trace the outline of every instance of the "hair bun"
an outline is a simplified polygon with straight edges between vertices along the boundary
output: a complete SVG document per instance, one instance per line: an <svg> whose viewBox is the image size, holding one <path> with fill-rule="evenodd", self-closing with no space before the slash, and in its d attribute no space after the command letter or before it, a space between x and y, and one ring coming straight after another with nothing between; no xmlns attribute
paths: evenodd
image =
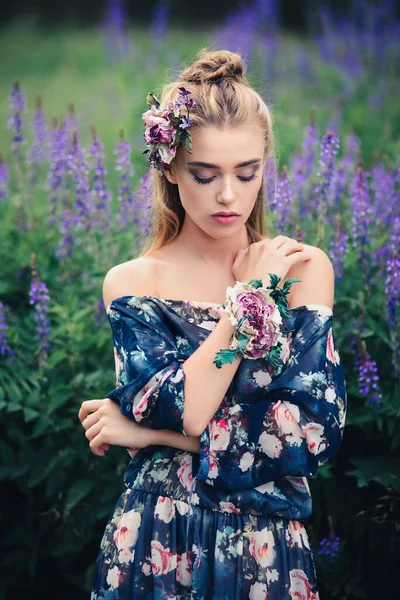
<svg viewBox="0 0 400 600"><path fill-rule="evenodd" d="M244 76L246 72L246 66L240 54L225 50L211 50L203 49L198 53L196 61L184 70L181 76L181 80L186 82L201 83L207 82L214 83L229 78L242 83L248 83Z"/></svg>

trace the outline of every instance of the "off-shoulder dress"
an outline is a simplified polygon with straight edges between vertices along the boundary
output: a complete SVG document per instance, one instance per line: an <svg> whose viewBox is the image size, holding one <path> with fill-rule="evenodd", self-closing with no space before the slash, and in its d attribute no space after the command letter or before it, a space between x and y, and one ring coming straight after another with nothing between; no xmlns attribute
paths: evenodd
<svg viewBox="0 0 400 600"><path fill-rule="evenodd" d="M173 599L214 600L315 600L319 598L313 553L304 523L313 510L308 479L341 447L347 404L345 377L332 328L333 311L323 304L308 304L291 309L281 326L285 336L278 367L273 368L263 359L242 359L222 402L200 437L200 454L161 445L152 445L131 453L131 459L124 476L125 489L112 510L100 545L92 586L91 600L169 600ZM138 423L144 418L153 429L168 429L183 433L183 411L185 399L185 375L182 364L199 346L213 330L221 316L222 305L216 303L161 299L150 296L121 296L106 306L114 342L116 386L107 396L119 404L121 412Z"/></svg>

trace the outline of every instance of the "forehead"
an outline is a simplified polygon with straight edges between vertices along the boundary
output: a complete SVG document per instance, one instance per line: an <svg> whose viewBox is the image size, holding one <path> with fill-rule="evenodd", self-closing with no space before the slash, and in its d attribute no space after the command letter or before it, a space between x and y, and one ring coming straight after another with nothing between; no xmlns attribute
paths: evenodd
<svg viewBox="0 0 400 600"><path fill-rule="evenodd" d="M192 136L192 154L185 152L185 158L186 162L195 161L201 161L218 164L222 167L228 168L233 166L238 163L251 159L258 158L262 159L264 151L264 142L262 130L255 125L242 125L244 126L228 127L221 129L212 126L195 129L191 132Z"/></svg>

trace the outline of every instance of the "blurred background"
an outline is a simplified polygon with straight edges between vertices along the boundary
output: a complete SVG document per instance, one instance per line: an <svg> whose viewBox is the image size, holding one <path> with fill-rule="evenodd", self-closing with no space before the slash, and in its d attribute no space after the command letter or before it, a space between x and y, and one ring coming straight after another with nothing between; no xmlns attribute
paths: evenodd
<svg viewBox="0 0 400 600"><path fill-rule="evenodd" d="M55 597L59 600L88 598L95 560L107 519L121 491L128 455L123 448L112 448L104 458L93 456L76 415L83 400L105 397L115 384L112 337L101 295L102 282L108 269L137 255L150 232L151 190L141 118L148 90L157 94L203 46L239 51L248 65L248 78L273 110L278 146L264 173L266 222L274 235L281 233L320 247L330 256L335 272L334 331L348 383L348 410L342 450L310 480L314 513L306 524L315 555L321 600L394 599L400 551L400 254L400 6L394 1L255 0L246 2L176 1L67 0L15 0L2 3L0 38L0 253L2 269L0 280L0 598L24 600Z"/></svg>

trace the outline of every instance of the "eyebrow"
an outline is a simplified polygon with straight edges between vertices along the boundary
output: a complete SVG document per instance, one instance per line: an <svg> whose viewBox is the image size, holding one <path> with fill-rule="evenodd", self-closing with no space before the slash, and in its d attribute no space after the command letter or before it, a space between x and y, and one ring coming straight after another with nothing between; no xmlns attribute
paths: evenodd
<svg viewBox="0 0 400 600"><path fill-rule="evenodd" d="M217 165L210 163L198 161L194 161L196 162L188 162L187 165L202 167L216 169L221 168ZM234 168L236 169L242 167L248 166L253 164L260 163L262 159L251 159L247 161L246 161L236 164Z"/></svg>

